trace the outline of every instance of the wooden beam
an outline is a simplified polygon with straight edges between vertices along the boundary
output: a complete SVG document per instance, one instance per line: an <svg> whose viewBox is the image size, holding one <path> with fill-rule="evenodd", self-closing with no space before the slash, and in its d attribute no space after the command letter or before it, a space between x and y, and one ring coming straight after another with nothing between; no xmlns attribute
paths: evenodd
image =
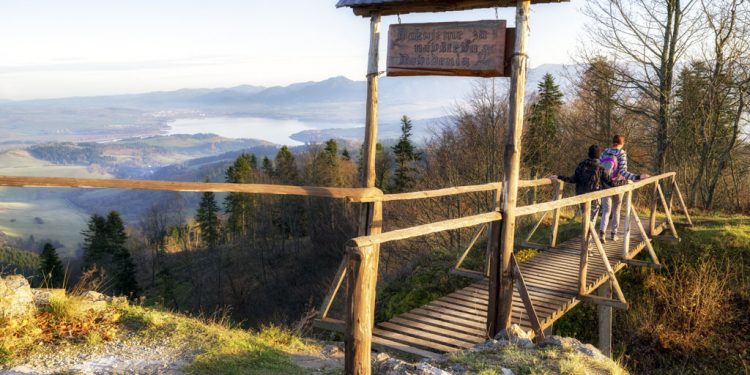
<svg viewBox="0 0 750 375"><path fill-rule="evenodd" d="M635 207L631 207L631 212L635 220L637 226L645 244L650 256L651 256L653 262L658 265L660 264L659 260L656 254L655 250L647 233L635 209ZM628 260L630 257L628 254Z"/></svg>
<svg viewBox="0 0 750 375"><path fill-rule="evenodd" d="M629 191L625 193L625 200L626 204L625 211L624 236L623 241L623 249L621 255L623 259L627 258L630 251L631 229L631 221L632 199L633 191ZM629 180L628 183L633 184Z"/></svg>
<svg viewBox="0 0 750 375"><path fill-rule="evenodd" d="M660 264L656 264L656 263L641 261L632 259L625 259L621 261L631 266L642 267L650 268L658 270L662 269L664 267Z"/></svg>
<svg viewBox="0 0 750 375"><path fill-rule="evenodd" d="M588 256L588 253L591 223L591 212L592 206L591 201L586 201L583 206L581 223L582 227L582 231L579 268L579 286L578 290L580 295L587 295Z"/></svg>
<svg viewBox="0 0 750 375"><path fill-rule="evenodd" d="M324 298L319 315L319 319L326 319L335 298L343 282L346 275L347 265L347 261L345 257L340 264L338 269L333 279L332 284Z"/></svg>
<svg viewBox="0 0 750 375"><path fill-rule="evenodd" d="M675 227L674 223L672 219L671 211L669 207L666 199L660 184L656 184L660 201L664 210L670 230L674 238L679 239L679 236Z"/></svg>
<svg viewBox="0 0 750 375"><path fill-rule="evenodd" d="M528 35L530 10L530 0L516 0L516 36L514 53L512 59L512 70L510 94L509 121L505 151L502 199L502 208L503 216L500 243L501 266L499 280L491 278L490 282L499 282L499 303L498 326L502 329L510 327L511 322L513 291L513 277L510 265L515 239L516 218L515 213L518 195L523 126L524 120L524 108L528 57L526 48Z"/></svg>
<svg viewBox="0 0 750 375"><path fill-rule="evenodd" d="M534 331L539 340L543 340L545 336L544 331L534 307L525 282L516 258L511 252L511 260L514 276L516 286L525 308L528 317Z"/></svg>
<svg viewBox="0 0 750 375"><path fill-rule="evenodd" d="M591 237L600 256L607 272L609 276L613 288L618 300L624 304L628 304L616 278L616 275L610 264L608 257L595 228L594 227L594 223L590 223L591 227L590 229Z"/></svg>
<svg viewBox="0 0 750 375"><path fill-rule="evenodd" d="M466 249L462 255L459 259L455 266L455 268L460 268L463 263L475 244L481 236L483 232L487 229L488 225L484 224L485 225L482 225L477 233L470 242Z"/></svg>
<svg viewBox="0 0 750 375"><path fill-rule="evenodd" d="M669 178L676 173L670 172L661 175L655 176L629 184L612 188L606 189L553 201L524 206L515 208L515 216L524 216L555 209L584 203L585 202L621 194L638 189L664 179Z"/></svg>
<svg viewBox="0 0 750 375"><path fill-rule="evenodd" d="M524 241L524 242L528 242L532 238L534 233L536 232L543 222L546 217L549 213L549 211L546 211L541 217L533 228L529 233Z"/></svg>
<svg viewBox="0 0 750 375"><path fill-rule="evenodd" d="M492 212L490 213L482 214L461 218L447 220L434 223L425 224L403 229L395 230L379 234L358 237L353 239L348 242L348 246L355 247L361 247L412 238L449 230L465 228L500 220L502 216L499 212Z"/></svg>
<svg viewBox="0 0 750 375"><path fill-rule="evenodd" d="M390 2L371 4L358 5L352 6L354 14L358 16L369 17L372 13L377 13L384 16L401 14L429 12L430 13L467 10L475 9L499 7L511 7L517 3L513 0L465 0L461 1L441 0L431 0L427 1L418 1ZM534 0L530 2L534 4L566 2L570 0Z"/></svg>
<svg viewBox="0 0 750 375"><path fill-rule="evenodd" d="M656 217L658 206L658 186L660 182L656 182L654 185L651 199L652 199L650 211L649 222L649 227L648 232L650 237L655 236L656 222Z"/></svg>
<svg viewBox="0 0 750 375"><path fill-rule="evenodd" d="M606 305L600 303L597 307L598 313L598 340L599 344L598 347L604 356L612 358L612 329L613 307ZM601 298L611 299L611 281L608 281L598 288L597 293Z"/></svg>
<svg viewBox="0 0 750 375"><path fill-rule="evenodd" d="M560 218L560 212L561 208L555 208L553 212L552 232L550 246L554 249L557 245L558 233ZM554 200L558 200L562 199L564 191L564 181L555 179L555 191Z"/></svg>
<svg viewBox="0 0 750 375"><path fill-rule="evenodd" d="M500 246L500 236L502 224L499 220L491 223L489 242L488 240L489 258L489 264L488 303L486 325L489 338L494 338L503 328L500 317L500 305L502 297L500 290L501 265Z"/></svg>
<svg viewBox="0 0 750 375"><path fill-rule="evenodd" d="M353 202L379 200L383 192L374 187L366 188L338 188L260 184L216 183L170 181L142 180L92 179L56 177L0 176L0 186L9 187L40 188L106 188L193 192L229 192L255 194L282 195L288 195L348 199Z"/></svg>
<svg viewBox="0 0 750 375"><path fill-rule="evenodd" d="M378 254L372 247L356 248L349 247L347 251L348 263L348 291L346 321L345 348L345 374L369 375L371 371L371 353L374 322L376 287L378 272Z"/></svg>
<svg viewBox="0 0 750 375"><path fill-rule="evenodd" d="M614 299L591 295L580 295L575 298L580 300L594 303L598 305L604 305L613 307L618 309L625 310L629 308L628 304Z"/></svg>
<svg viewBox="0 0 750 375"><path fill-rule="evenodd" d="M379 243L365 247L348 247L347 253L348 261L348 285L345 345L345 374L350 375L371 375L371 355L376 289L378 274L379 252ZM380 14L373 14L370 23L370 41L368 58L367 81L366 118L364 149L364 161L363 186L367 188L375 187L376 175L375 163L378 126L378 77L379 49L381 18ZM379 235L382 230L382 202L363 203L360 208L359 235Z"/></svg>
<svg viewBox="0 0 750 375"><path fill-rule="evenodd" d="M687 221L690 226L694 226L692 221L686 205L685 204L682 194L680 190L676 181L677 180L673 180L673 186L676 193L677 193L678 201L683 212L686 217Z"/></svg>

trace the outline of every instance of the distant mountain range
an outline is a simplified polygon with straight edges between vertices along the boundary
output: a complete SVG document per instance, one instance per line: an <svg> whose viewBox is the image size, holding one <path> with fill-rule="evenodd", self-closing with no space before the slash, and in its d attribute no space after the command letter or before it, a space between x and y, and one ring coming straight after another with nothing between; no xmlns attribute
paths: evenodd
<svg viewBox="0 0 750 375"><path fill-rule="evenodd" d="M266 87L245 85L228 88L204 89L187 89L139 94L48 99L0 102L0 138L17 140L94 140L106 138L108 131L120 138L123 133L131 136L146 136L158 134L165 129L168 121L179 118L203 116L209 117L216 116L286 118L332 123L341 122L363 122L366 82L352 80L339 76L316 82L303 82L284 86ZM476 78L431 77L382 77L379 85L380 119L385 123L396 123L403 114L416 119L427 119L445 116L455 104L468 99L478 82ZM529 70L527 82L529 90L533 90L544 74L549 73L556 77L566 92L568 85L565 76L566 65L543 65ZM500 84L507 84L509 79L499 79Z"/></svg>

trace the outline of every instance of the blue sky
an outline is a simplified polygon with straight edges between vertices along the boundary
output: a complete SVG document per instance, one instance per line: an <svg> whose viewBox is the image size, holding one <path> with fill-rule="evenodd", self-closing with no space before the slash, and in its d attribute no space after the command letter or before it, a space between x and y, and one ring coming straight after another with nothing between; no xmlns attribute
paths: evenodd
<svg viewBox="0 0 750 375"><path fill-rule="evenodd" d="M91 0L2 0L0 7L0 99L19 99L128 93L200 87L222 87L246 84L270 86L342 75L354 79L364 79L368 42L369 20L354 16L350 9L335 9L335 0L127 0L113 1ZM574 0L569 3L532 6L530 49L531 66L549 63L567 63L574 52L585 20L579 10L585 0ZM495 10L487 10L401 16L403 23L443 21L495 19ZM499 17L514 23L514 9L499 9ZM398 20L394 17L384 17L383 38L387 33L387 25ZM385 45L384 39L380 48L384 59Z"/></svg>

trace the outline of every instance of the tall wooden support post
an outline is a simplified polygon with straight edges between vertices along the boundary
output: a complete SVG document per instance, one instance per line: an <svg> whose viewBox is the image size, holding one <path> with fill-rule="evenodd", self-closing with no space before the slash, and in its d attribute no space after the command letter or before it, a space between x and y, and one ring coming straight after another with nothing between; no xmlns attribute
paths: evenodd
<svg viewBox="0 0 750 375"><path fill-rule="evenodd" d="M371 375L371 344L374 321L374 316L376 285L378 274L378 253L373 246L360 248L352 247L347 248L348 266L348 275L347 305L345 345L345 373L349 375Z"/></svg>
<svg viewBox="0 0 750 375"><path fill-rule="evenodd" d="M485 272L485 276L489 278L491 274L493 254L498 253L497 241L495 241L495 245L493 245L493 238L497 238L500 232L501 226L492 224L488 229L488 237L486 252ZM493 204L495 210L501 210L501 200L502 190L498 189L493 192Z"/></svg>
<svg viewBox="0 0 750 375"><path fill-rule="evenodd" d="M598 324L599 344L598 346L603 355L610 357L612 356L612 329L613 307L602 304L597 304L598 314ZM608 280L598 288L598 296L609 299L612 297L611 289L611 280Z"/></svg>
<svg viewBox="0 0 750 375"><path fill-rule="evenodd" d="M582 227L581 250L579 268L579 295L586 295L588 291L587 288L588 253L590 237L591 219L591 212L592 206L591 201L587 201L583 204L582 215Z"/></svg>
<svg viewBox="0 0 750 375"><path fill-rule="evenodd" d="M348 278L345 348L345 374L350 375L369 375L371 371L371 347L379 256L379 245L365 248L349 248L347 252L348 262L347 268ZM369 57L367 75L367 90L364 165L363 187L375 187L375 165L378 122L378 67L381 18L378 13L371 16ZM360 210L359 235L379 234L382 230L382 202L361 204Z"/></svg>
<svg viewBox="0 0 750 375"><path fill-rule="evenodd" d="M504 172L502 188L502 210L503 214L502 227L500 235L500 269L497 275L490 278L490 290L498 288L497 300L493 302L499 305L497 309L492 308L488 309L488 327L494 328L488 332L493 336L501 330L510 326L511 321L513 290L513 277L511 267L511 257L514 246L516 219L514 212L517 204L521 149L521 138L523 129L525 88L526 84L527 64L526 48L530 10L530 0L517 0L516 33L514 52L512 59L512 72L510 94L510 118L504 160ZM492 295L489 302L493 303Z"/></svg>
<svg viewBox="0 0 750 375"><path fill-rule="evenodd" d="M560 208L556 208L553 212L553 216L551 240L550 245L553 249L557 244L558 231L559 227L560 215ZM562 198L563 194L564 186L564 182L556 179L553 182L555 193L554 200L558 200Z"/></svg>
<svg viewBox="0 0 750 375"><path fill-rule="evenodd" d="M500 321L498 317L500 313L500 306L503 297L501 293L500 282L502 267L502 260L500 254L500 237L502 225L502 220L500 221L492 222L489 233L488 247L489 253L489 275L488 308L487 312L488 318L486 323L487 333L489 337L495 337L504 327L500 325Z"/></svg>

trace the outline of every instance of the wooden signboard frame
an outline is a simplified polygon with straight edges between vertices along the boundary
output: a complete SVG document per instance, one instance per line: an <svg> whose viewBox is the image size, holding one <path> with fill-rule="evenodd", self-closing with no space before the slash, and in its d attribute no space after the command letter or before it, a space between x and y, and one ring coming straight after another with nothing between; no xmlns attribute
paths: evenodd
<svg viewBox="0 0 750 375"><path fill-rule="evenodd" d="M515 29L507 29L505 20L482 20L484 21L407 24L395 24L390 26L388 37L387 76L419 76L428 75L451 76L492 77L510 77L510 57L513 52Z"/></svg>

